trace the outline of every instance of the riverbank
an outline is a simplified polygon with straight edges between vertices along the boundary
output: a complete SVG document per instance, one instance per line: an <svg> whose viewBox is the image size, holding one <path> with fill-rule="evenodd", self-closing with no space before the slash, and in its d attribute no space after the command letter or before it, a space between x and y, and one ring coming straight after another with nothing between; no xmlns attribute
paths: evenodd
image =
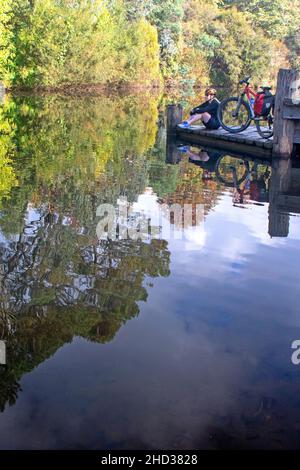
<svg viewBox="0 0 300 470"><path fill-rule="evenodd" d="M119 93L117 94L154 90L161 90L164 86L162 81L155 81L148 85L133 83L122 83L96 84L91 84L87 83L83 84L69 84L61 86L49 86L27 87L4 87L5 93L22 94L56 94L70 96L87 96L92 95L97 96L110 93Z"/></svg>

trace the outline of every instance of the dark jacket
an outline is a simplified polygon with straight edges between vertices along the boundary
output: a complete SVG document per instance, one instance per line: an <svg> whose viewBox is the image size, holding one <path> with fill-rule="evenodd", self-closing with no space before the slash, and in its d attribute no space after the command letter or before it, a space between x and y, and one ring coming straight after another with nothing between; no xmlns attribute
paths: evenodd
<svg viewBox="0 0 300 470"><path fill-rule="evenodd" d="M198 114L201 113L208 112L213 118L218 119L217 115L217 111L219 106L219 100L218 102L217 98L212 98L214 99L210 102L207 101L196 107L190 112L190 115Z"/></svg>
<svg viewBox="0 0 300 470"><path fill-rule="evenodd" d="M212 150L202 149L206 151L209 158L206 162L194 160L191 158L189 158L189 162L193 163L194 165L199 166L205 170L212 172L216 171L216 166L217 162L222 154L223 153L217 150Z"/></svg>

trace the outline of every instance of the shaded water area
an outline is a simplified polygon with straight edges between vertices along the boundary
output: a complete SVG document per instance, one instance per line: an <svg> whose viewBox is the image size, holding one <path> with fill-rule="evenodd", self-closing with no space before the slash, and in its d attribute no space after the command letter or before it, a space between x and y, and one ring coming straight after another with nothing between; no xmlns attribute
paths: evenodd
<svg viewBox="0 0 300 470"><path fill-rule="evenodd" d="M139 96L83 98L27 97L8 98L0 109L0 256L1 360L7 364L0 367L0 449L154 449L298 448L300 439L300 366L292 362L292 342L300 338L300 319L298 306L300 243L298 207L299 169L284 162L255 161L209 148L183 147L171 141L166 147L163 105L155 96ZM126 197L131 211L125 222L126 228L148 227L142 238L131 236L102 240L98 238L99 205L107 203L118 209ZM172 204L191 206L191 217L182 229L182 218L167 211Z"/></svg>

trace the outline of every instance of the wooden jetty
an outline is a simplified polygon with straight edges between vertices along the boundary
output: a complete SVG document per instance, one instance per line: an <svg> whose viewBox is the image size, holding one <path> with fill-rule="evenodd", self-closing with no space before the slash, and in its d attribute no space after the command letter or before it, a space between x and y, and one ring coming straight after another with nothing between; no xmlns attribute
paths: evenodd
<svg viewBox="0 0 300 470"><path fill-rule="evenodd" d="M274 113L274 127L273 150L273 156L288 158L292 155L294 145L300 143L300 73L294 70L289 70L281 69L278 74L277 82L275 108Z"/></svg>
<svg viewBox="0 0 300 470"><path fill-rule="evenodd" d="M189 128L185 129L178 127L183 118L182 108L180 104L169 105L167 109L167 129L169 141L174 140L175 136L184 142L194 143L211 146L223 150L234 150L242 155L245 154L265 158L279 157L284 158L290 158L293 152L294 146L300 143L300 73L296 71L292 70L281 69L278 74L276 94L276 101L274 113L274 136L270 139L261 138L258 133L255 126L251 126L243 132L234 134L228 132L221 128L217 130L208 130L203 126L194 125Z"/></svg>
<svg viewBox="0 0 300 470"><path fill-rule="evenodd" d="M241 154L250 154L262 157L271 158L273 149L273 139L264 139L259 136L255 126L251 126L242 133L235 134L231 134L222 128L215 130L208 130L203 126L191 126L191 128L183 129L178 128L177 134L179 138L192 143L199 143L213 146L213 147L230 151L232 149Z"/></svg>
<svg viewBox="0 0 300 470"><path fill-rule="evenodd" d="M177 145L182 142L193 144L203 149L209 148L220 150L220 154L234 156L241 158L264 161L269 163L272 167L269 191L269 233L271 237L287 237L289 232L290 217L294 214L300 214L300 168L295 166L292 159L296 145L300 150L300 73L296 71L281 69L278 74L274 115L274 135L272 139L264 139L259 136L255 127L251 126L242 133L230 134L221 128L217 130L208 130L203 126L192 126L186 130L178 127L183 118L181 105L176 104L168 106L167 114L168 130L166 162L173 164L179 163L182 156Z"/></svg>

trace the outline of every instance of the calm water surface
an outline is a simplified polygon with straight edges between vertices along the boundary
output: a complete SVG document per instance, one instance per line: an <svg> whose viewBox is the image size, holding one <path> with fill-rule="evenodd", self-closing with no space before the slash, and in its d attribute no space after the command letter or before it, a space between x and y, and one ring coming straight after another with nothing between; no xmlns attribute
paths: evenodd
<svg viewBox="0 0 300 470"><path fill-rule="evenodd" d="M0 366L0 448L5 449L134 449L298 448L300 441L300 366L292 363L292 342L300 338L299 287L300 223L297 211L297 190L300 186L299 170L283 162L268 163L237 158L219 150L191 147L183 149L172 143L166 148L163 107L154 96L128 96L109 98L8 98L0 109L0 267L1 361L6 351L6 365ZM98 206L107 202L117 209L126 196L131 211L126 227L151 224L152 231L142 239L99 240L95 229L99 221ZM194 214L182 231L180 218L168 217L168 206L200 205L200 218Z"/></svg>

